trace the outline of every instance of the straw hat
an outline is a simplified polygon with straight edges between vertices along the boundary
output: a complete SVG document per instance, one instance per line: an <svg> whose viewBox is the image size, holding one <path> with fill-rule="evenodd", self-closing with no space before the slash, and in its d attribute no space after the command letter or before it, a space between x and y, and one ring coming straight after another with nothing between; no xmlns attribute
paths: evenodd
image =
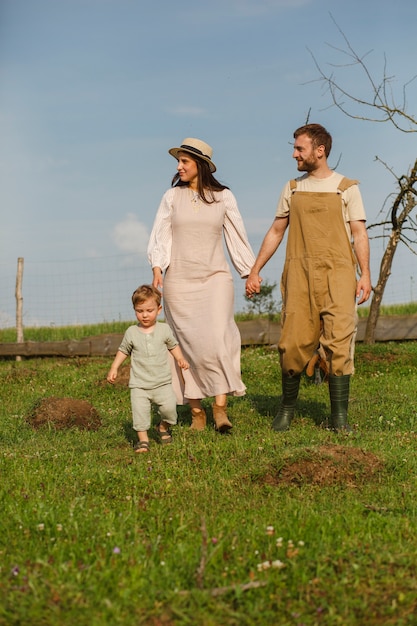
<svg viewBox="0 0 417 626"><path fill-rule="evenodd" d="M178 152L186 152L192 155L198 156L201 159L205 161L209 164L210 170L212 173L216 171L216 167L211 159L213 151L210 145L201 140L194 138L185 138L180 147L176 147L172 148L168 151L172 156L178 160Z"/></svg>

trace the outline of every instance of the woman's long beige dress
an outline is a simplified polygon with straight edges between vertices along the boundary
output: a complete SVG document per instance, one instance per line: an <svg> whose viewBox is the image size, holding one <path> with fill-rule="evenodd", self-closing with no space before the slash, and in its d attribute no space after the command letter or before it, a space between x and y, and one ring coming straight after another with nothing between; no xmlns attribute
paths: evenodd
<svg viewBox="0 0 417 626"><path fill-rule="evenodd" d="M207 205L189 187L174 187L165 193L158 211L149 242L148 255L151 265L166 270L163 285L163 299L166 320L174 331L185 357L190 362L190 370L174 373L174 388L178 391L180 386L179 404L190 399L211 397L222 394L244 395L246 389L241 379L240 361L241 347L240 333L234 320L234 291L232 275L225 254L224 241L234 266L242 278L247 276L255 260L236 201L229 189L215 194L217 202Z"/></svg>

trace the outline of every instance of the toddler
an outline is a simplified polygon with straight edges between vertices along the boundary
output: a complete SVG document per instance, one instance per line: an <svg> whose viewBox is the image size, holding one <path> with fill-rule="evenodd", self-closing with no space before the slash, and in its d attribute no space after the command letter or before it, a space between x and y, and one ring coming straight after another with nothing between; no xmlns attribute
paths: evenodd
<svg viewBox="0 0 417 626"><path fill-rule="evenodd" d="M107 381L112 384L116 380L119 368L128 356L132 358L129 384L133 419L133 427L139 437L135 447L135 452L142 453L149 451L148 431L151 424L151 402L155 403L158 407L161 419L157 429L162 444L172 443L171 426L177 423L177 400L172 385L171 371L167 356L169 350L181 369L189 369L189 364L184 358L179 345L170 327L165 323L158 322L157 318L162 309L160 291L149 285L142 285L132 294L132 301L138 324L130 326L126 331L107 376Z"/></svg>

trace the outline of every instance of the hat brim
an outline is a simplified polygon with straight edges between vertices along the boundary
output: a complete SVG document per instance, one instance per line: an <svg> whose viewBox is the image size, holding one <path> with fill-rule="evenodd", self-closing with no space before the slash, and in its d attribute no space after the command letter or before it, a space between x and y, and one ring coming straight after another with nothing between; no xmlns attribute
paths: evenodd
<svg viewBox="0 0 417 626"><path fill-rule="evenodd" d="M214 163L209 158L204 155L198 154L193 151L183 147L177 147L169 149L168 153L178 160L178 154L182 152L187 153L196 158L204 161L208 163L211 172L213 173L216 171L216 167Z"/></svg>

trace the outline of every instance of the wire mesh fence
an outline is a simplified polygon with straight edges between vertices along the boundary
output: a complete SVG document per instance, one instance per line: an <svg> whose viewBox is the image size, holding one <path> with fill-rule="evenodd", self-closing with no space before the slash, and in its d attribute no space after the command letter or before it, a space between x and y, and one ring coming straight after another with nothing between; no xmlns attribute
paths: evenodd
<svg viewBox="0 0 417 626"><path fill-rule="evenodd" d="M130 320L132 316L131 295L136 287L152 280L152 273L147 260L135 254L102 257L34 262L25 258L22 287L23 305L23 326L66 326ZM17 258L9 263L0 263L0 328L14 327L16 323L16 299L15 295L17 264ZM388 282L384 296L384 304L398 304L414 302L417 297L417 287L411 266L394 271ZM283 252L279 251L262 271L264 279L277 285L274 296L280 302L279 283L283 260ZM248 304L244 296L244 282L233 269L235 289L235 312L247 311ZM372 277L376 277L375 270Z"/></svg>

